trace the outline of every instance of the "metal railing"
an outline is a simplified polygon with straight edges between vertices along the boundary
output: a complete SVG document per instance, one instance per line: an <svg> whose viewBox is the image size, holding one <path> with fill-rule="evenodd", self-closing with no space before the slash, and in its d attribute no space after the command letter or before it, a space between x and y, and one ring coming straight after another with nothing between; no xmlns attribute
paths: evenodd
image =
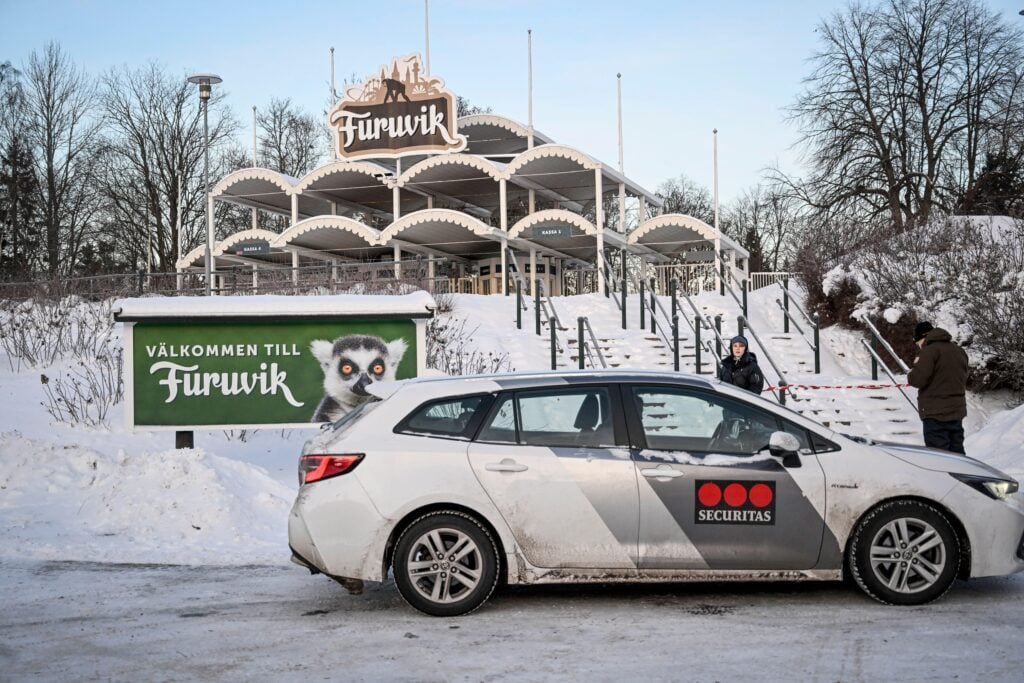
<svg viewBox="0 0 1024 683"><path fill-rule="evenodd" d="M577 348L578 356L578 365L579 369L586 369L585 360L589 360L591 368L598 368L595 357L599 363L601 368L607 368L608 365L589 320L588 317L581 316L577 318L578 326Z"/></svg>
<svg viewBox="0 0 1024 683"><path fill-rule="evenodd" d="M749 291L753 291L780 283L785 279L790 279L797 276L797 273L787 272L753 272L748 275L748 280L750 284Z"/></svg>
<svg viewBox="0 0 1024 683"><path fill-rule="evenodd" d="M908 374L910 370L909 366L900 358L890 344L884 338L868 317L865 315L858 318L868 330L871 336L871 341L864 339L859 340L870 356L872 364L872 380L877 381L879 366L885 374L914 409L918 409L917 404L902 387L897 386L902 383L896 379L895 374L879 353L879 346L886 351L899 367L903 374Z"/></svg>

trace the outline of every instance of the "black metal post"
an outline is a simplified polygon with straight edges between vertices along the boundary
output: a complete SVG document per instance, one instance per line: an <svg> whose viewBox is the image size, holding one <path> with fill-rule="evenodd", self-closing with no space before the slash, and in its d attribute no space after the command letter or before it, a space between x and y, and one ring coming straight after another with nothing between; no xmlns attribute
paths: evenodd
<svg viewBox="0 0 1024 683"><path fill-rule="evenodd" d="M877 352L878 354L878 344L876 339L873 335L871 342L871 348L876 352L871 356L872 378L873 382L878 380L878 363L876 357Z"/></svg>
<svg viewBox="0 0 1024 683"><path fill-rule="evenodd" d="M724 260L721 256L721 254L719 251L719 256L720 270L719 274L720 282L720 296L725 296L725 280L726 268Z"/></svg>
<svg viewBox="0 0 1024 683"><path fill-rule="evenodd" d="M672 278L670 282L671 306L671 315L674 319L678 314L678 281L676 278Z"/></svg>
<svg viewBox="0 0 1024 683"><path fill-rule="evenodd" d="M557 349L556 344L556 332L554 320L549 318L550 338L551 366L551 370L556 370Z"/></svg>
<svg viewBox="0 0 1024 683"><path fill-rule="evenodd" d="M621 293L621 326L623 330L627 329L628 322L627 317L627 303L628 299L625 281L623 281L623 287Z"/></svg>
<svg viewBox="0 0 1024 683"><path fill-rule="evenodd" d="M640 287L639 293L640 309L640 329L645 331L646 327L645 315L646 309L645 279L641 278L639 283Z"/></svg>
<svg viewBox="0 0 1024 683"><path fill-rule="evenodd" d="M744 279L741 283L742 299L742 310L744 316L748 316L748 281Z"/></svg>
<svg viewBox="0 0 1024 683"><path fill-rule="evenodd" d="M788 334L789 332L790 321L789 316L789 303L788 280L788 276L783 278L783 298L785 314L784 315L784 328L783 332Z"/></svg>
<svg viewBox="0 0 1024 683"><path fill-rule="evenodd" d="M522 329L522 310L523 306L521 282L517 277L516 282L516 319L517 329Z"/></svg>
<svg viewBox="0 0 1024 683"><path fill-rule="evenodd" d="M189 449L194 448L194 431L175 431L175 449Z"/></svg>
<svg viewBox="0 0 1024 683"><path fill-rule="evenodd" d="M786 390L784 387L779 389L779 399L780 405L786 405Z"/></svg>
<svg viewBox="0 0 1024 683"><path fill-rule="evenodd" d="M541 300L540 287L535 286L535 323L536 333L539 337L542 333L541 322Z"/></svg>
<svg viewBox="0 0 1024 683"><path fill-rule="evenodd" d="M716 346L716 354L720 359L723 355L721 343L722 318L720 314L715 316L714 320L715 322L715 328L717 333L715 342Z"/></svg>
<svg viewBox="0 0 1024 683"><path fill-rule="evenodd" d="M578 363L581 370L585 368L584 353L585 342L584 323L584 317L578 317L578 351L579 359Z"/></svg>
<svg viewBox="0 0 1024 683"><path fill-rule="evenodd" d="M813 314L814 330L814 352L815 374L820 374L821 370L820 353L820 317L818 313Z"/></svg>
<svg viewBox="0 0 1024 683"><path fill-rule="evenodd" d="M694 319L695 341L695 374L701 374L701 323L700 316L695 316Z"/></svg>
<svg viewBox="0 0 1024 683"><path fill-rule="evenodd" d="M738 332L738 336L743 336L745 328L745 316L738 316L737 320ZM730 347L729 351L732 352L732 350Z"/></svg>
<svg viewBox="0 0 1024 683"><path fill-rule="evenodd" d="M655 278L652 277L650 283L650 311L651 333L654 334L657 332L656 325L656 305L657 303L656 296Z"/></svg>
<svg viewBox="0 0 1024 683"><path fill-rule="evenodd" d="M674 369L677 373L680 369L680 359L679 336L679 320L678 315L673 315L672 320L673 347L674 363Z"/></svg>

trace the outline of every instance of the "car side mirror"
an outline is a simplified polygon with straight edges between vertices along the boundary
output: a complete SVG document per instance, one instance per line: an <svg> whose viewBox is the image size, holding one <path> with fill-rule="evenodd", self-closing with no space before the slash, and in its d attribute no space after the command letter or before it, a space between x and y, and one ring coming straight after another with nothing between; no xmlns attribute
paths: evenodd
<svg viewBox="0 0 1024 683"><path fill-rule="evenodd" d="M782 431L774 431L769 438L769 451L772 456L782 460L783 465L787 467L800 467L801 465L798 455L800 448L800 444L798 438L794 435L788 432Z"/></svg>

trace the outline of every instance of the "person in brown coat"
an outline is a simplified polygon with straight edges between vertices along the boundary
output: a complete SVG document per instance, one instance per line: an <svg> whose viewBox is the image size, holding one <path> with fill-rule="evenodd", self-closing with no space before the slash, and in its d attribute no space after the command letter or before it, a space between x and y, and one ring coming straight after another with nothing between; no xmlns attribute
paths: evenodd
<svg viewBox="0 0 1024 683"><path fill-rule="evenodd" d="M926 446L960 453L964 453L964 431L962 421L966 414L966 383L968 372L968 359L963 349L953 342L950 333L941 328L934 328L928 321L917 324L913 337L921 350L908 375L908 382L918 389L918 407L923 426L924 441Z"/></svg>

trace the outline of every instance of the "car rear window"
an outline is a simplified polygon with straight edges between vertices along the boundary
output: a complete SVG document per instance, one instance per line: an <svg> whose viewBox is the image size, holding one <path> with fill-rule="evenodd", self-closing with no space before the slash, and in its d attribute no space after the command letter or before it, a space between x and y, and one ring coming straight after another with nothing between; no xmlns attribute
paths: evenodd
<svg viewBox="0 0 1024 683"><path fill-rule="evenodd" d="M487 395L476 395L436 400L423 404L415 410L394 429L396 433L415 435L432 435L453 438L470 438L475 430L479 418L489 405L491 397Z"/></svg>

